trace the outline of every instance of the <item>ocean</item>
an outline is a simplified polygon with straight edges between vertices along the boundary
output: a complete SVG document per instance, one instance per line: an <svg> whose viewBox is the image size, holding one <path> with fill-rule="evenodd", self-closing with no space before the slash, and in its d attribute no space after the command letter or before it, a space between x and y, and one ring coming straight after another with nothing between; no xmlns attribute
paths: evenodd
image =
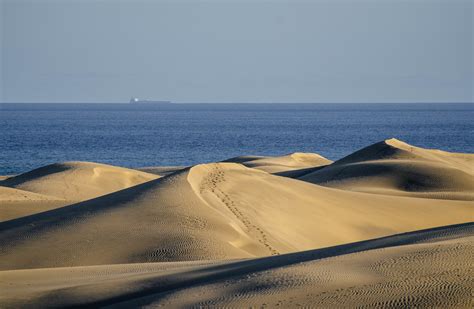
<svg viewBox="0 0 474 309"><path fill-rule="evenodd" d="M294 152L315 152L333 160L341 158L363 147L388 138L395 137L412 145L458 152L474 152L474 104L465 103L435 104L205 104L200 103L159 105L147 104L11 104L0 104L0 175L18 174L47 164L64 161L92 161L127 167L191 165L197 163L217 161L240 155L281 155Z"/></svg>

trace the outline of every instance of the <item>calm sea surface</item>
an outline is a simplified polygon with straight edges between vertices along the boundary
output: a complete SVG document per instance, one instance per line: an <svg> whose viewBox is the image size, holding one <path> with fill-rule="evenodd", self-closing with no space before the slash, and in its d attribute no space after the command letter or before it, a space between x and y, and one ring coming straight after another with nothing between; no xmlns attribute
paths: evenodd
<svg viewBox="0 0 474 309"><path fill-rule="evenodd" d="M294 152L315 152L334 160L383 139L394 137L417 146L462 152L474 152L474 104L177 104L163 105L141 104L0 104L0 175L15 174L55 162L75 160L100 162L129 167L138 167L160 165L183 165L222 160L230 157L247 154L264 155L279 155Z"/></svg>

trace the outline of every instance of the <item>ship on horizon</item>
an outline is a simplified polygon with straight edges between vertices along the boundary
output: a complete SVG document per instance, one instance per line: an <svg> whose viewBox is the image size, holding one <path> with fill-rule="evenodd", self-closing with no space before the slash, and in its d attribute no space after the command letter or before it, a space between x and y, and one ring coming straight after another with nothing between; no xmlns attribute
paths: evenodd
<svg viewBox="0 0 474 309"><path fill-rule="evenodd" d="M130 101L128 102L131 104L136 104L145 103L150 104L148 103L159 104L170 104L171 102L172 101L167 101L161 100L163 101L153 100L143 100L136 97L131 97Z"/></svg>

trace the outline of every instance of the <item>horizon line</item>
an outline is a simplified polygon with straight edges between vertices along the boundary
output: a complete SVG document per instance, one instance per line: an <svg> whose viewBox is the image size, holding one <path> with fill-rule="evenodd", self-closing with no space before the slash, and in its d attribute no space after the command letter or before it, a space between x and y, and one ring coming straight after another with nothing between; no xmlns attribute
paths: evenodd
<svg viewBox="0 0 474 309"><path fill-rule="evenodd" d="M138 105L165 105L172 104L474 104L474 101L423 101L419 102L415 101L411 102L399 102L395 101L387 102L361 102L363 101L355 102L287 102L230 102L201 102L197 101L191 102L192 101L184 102L175 102L171 101L167 103L138 103ZM75 102L48 102L40 101L38 102L0 102L0 104L116 104L133 105L137 105L137 103L133 104L128 102L115 102L111 101L93 102L92 101L84 102L79 101Z"/></svg>

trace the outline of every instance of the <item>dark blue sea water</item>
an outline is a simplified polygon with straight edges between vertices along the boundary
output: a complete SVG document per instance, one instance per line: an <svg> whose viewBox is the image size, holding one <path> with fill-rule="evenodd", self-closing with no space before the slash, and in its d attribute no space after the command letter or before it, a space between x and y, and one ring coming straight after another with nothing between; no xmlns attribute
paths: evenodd
<svg viewBox="0 0 474 309"><path fill-rule="evenodd" d="M44 165L60 161L78 160L100 162L129 167L137 167L159 165L187 165L202 162L216 161L243 154L278 155L294 152L315 152L334 160L342 157L358 149L387 138L395 137L417 146L464 152L474 152L474 104L454 104L176 104L164 105L142 104L135 105L125 104L0 104L0 175L20 173Z"/></svg>

